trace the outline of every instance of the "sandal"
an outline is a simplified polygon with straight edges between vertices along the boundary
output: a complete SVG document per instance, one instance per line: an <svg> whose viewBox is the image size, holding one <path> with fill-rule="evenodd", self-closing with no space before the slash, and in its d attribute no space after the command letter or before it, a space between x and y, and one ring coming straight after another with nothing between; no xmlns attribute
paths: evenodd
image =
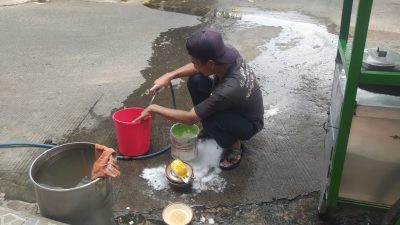
<svg viewBox="0 0 400 225"><path fill-rule="evenodd" d="M231 148L225 149L223 154L219 163L219 167L223 170L231 170L239 166L241 160L243 156L243 153L244 147L242 143L241 146L238 150L238 148ZM224 163L225 160L228 164Z"/></svg>

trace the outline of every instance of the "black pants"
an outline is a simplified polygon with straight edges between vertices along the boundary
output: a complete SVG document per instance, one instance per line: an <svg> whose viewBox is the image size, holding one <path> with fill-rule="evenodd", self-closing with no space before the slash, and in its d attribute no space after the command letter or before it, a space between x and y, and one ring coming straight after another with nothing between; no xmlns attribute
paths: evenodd
<svg viewBox="0 0 400 225"><path fill-rule="evenodd" d="M255 134L253 124L241 115L233 111L228 110L224 111L217 112L202 120L203 130L209 135L223 148L227 148L231 146L238 140L248 140ZM212 86L212 79L199 73L194 75L190 76L187 83L187 86L191 96L193 104L196 105L200 103L209 97L211 92Z"/></svg>

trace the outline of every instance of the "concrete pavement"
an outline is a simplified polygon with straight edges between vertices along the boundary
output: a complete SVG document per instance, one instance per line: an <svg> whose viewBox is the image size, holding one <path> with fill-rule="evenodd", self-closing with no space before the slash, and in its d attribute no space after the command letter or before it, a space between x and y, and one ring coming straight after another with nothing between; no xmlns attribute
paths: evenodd
<svg viewBox="0 0 400 225"><path fill-rule="evenodd" d="M8 208L0 207L0 224L9 225L67 225L64 223L52 220L35 215L29 214L22 211L18 211L12 210Z"/></svg>
<svg viewBox="0 0 400 225"><path fill-rule="evenodd" d="M33 3L0 8L1 58L0 106L1 110L0 125L0 134L2 142L11 141L27 141L42 143L48 138L57 143L63 143L75 131L83 126L88 129L95 125L87 118L94 117L108 119L111 111L122 106L123 100L145 80L139 72L145 68L152 51L152 43L159 33L175 27L192 26L198 23L198 17L179 14L171 17L171 13L153 10L143 6L138 1L125 4L97 3L77 1L64 1L56 3L38 4ZM31 162L43 150L21 148L19 149L2 149L2 157L0 157L0 191L6 192L8 198L34 201L32 187L28 179L27 172ZM86 141L102 142L102 140L91 138Z"/></svg>
<svg viewBox="0 0 400 225"><path fill-rule="evenodd" d="M188 61L184 46L185 38L200 26L199 17L148 9L136 1L115 4L72 1L58 1L44 4L29 4L0 8L0 44L0 72L0 135L4 141L14 140L40 142L50 139L57 143L80 141L96 142L117 148L115 134L111 116L112 112L120 107L145 106L149 101L142 95L158 76ZM223 206L221 211L215 211L217 217L227 209L249 207L250 214L237 214L238 221L253 221L243 215L251 215L260 220L253 220L254 224L267 224L274 220L259 215L282 213L284 219L286 204L293 203L293 213L301 209L300 203L308 202L303 213L312 216L311 224L323 224L316 216L315 212L319 186L321 157L324 133L321 127L326 118L337 38L329 27L335 20L305 15L312 11L314 16L320 16L330 11L328 18L337 18L342 7L335 0L308 8L305 2L293 4L283 1L262 2L234 1L231 5L248 7L241 9L244 18L240 21L210 17L204 18L202 26L211 25L222 31L226 39L240 50L253 67L263 87L266 118L266 128L247 144L248 150L239 168L233 171L219 174L228 183L223 192L205 191L198 193L187 193L175 192L170 189L155 190L140 176L145 168L155 168L171 160L169 154L146 160L120 162L122 176L114 181L114 210L123 211L128 207L143 218L159 217L160 210L171 201L183 201L193 205L202 205L211 210ZM35 202L33 189L28 179L28 169L31 162L43 150L23 148L19 149L2 149L3 154L0 158L0 191L5 192L7 198ZM158 118L152 125L152 149L158 149L168 142L169 121ZM192 106L182 80L175 84L179 108L188 109ZM167 91L157 98L156 103L167 106L171 104ZM236 224L227 217L218 218L218 224ZM291 219L274 221L278 224L297 222L296 218L286 217ZM398 34L394 34L392 43L398 49ZM361 224L371 218L361 213ZM228 2L218 1L216 7L225 7ZM278 206L278 210L268 212L268 207ZM373 38L371 44L379 43L381 38ZM271 8L282 12L268 11ZM304 12L284 12L296 10Z"/></svg>

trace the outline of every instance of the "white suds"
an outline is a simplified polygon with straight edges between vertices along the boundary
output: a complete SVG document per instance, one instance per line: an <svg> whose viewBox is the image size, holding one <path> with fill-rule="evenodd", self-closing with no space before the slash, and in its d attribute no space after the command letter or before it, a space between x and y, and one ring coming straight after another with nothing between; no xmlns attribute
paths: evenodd
<svg viewBox="0 0 400 225"><path fill-rule="evenodd" d="M188 163L193 167L194 171L195 179L193 183L193 187L198 193L202 191L208 190L212 190L216 192L220 192L224 189L226 185L226 181L220 176L221 170L219 167L219 163L222 152L222 148L212 139L208 139L204 141L199 140L198 147L198 157Z"/></svg>
<svg viewBox="0 0 400 225"><path fill-rule="evenodd" d="M226 185L226 181L219 175L221 171L219 167L219 163L222 152L222 148L218 146L215 140L210 139L203 141L199 139L198 146L198 157L192 161L186 162L193 167L195 180L194 179L192 188L198 193L204 191L211 190L217 192L222 192ZM169 186L167 178L165 176L165 169L166 165L160 165L159 167L153 168L145 168L140 176L146 180L149 186L151 186L155 190L162 190L168 188Z"/></svg>
<svg viewBox="0 0 400 225"><path fill-rule="evenodd" d="M165 175L165 169L166 165L160 165L159 167L153 168L145 168L140 176L141 177L147 180L148 185L152 187L155 190L160 190L165 189L169 186L168 181Z"/></svg>
<svg viewBox="0 0 400 225"><path fill-rule="evenodd" d="M272 107L268 110L265 110L265 113L264 118L268 118L277 114L278 114L279 110L280 109L276 107Z"/></svg>

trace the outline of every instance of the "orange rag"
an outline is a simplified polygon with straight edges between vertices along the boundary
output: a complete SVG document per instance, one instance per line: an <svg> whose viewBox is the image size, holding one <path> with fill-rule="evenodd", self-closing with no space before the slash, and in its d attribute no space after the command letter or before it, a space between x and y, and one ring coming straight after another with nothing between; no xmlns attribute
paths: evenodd
<svg viewBox="0 0 400 225"><path fill-rule="evenodd" d="M117 161L117 157L116 159L117 154L115 150L99 144L95 144L95 147L96 161L95 161L92 169L91 178L93 180L100 177L112 177L114 178L119 176L120 174L119 168L116 163Z"/></svg>

